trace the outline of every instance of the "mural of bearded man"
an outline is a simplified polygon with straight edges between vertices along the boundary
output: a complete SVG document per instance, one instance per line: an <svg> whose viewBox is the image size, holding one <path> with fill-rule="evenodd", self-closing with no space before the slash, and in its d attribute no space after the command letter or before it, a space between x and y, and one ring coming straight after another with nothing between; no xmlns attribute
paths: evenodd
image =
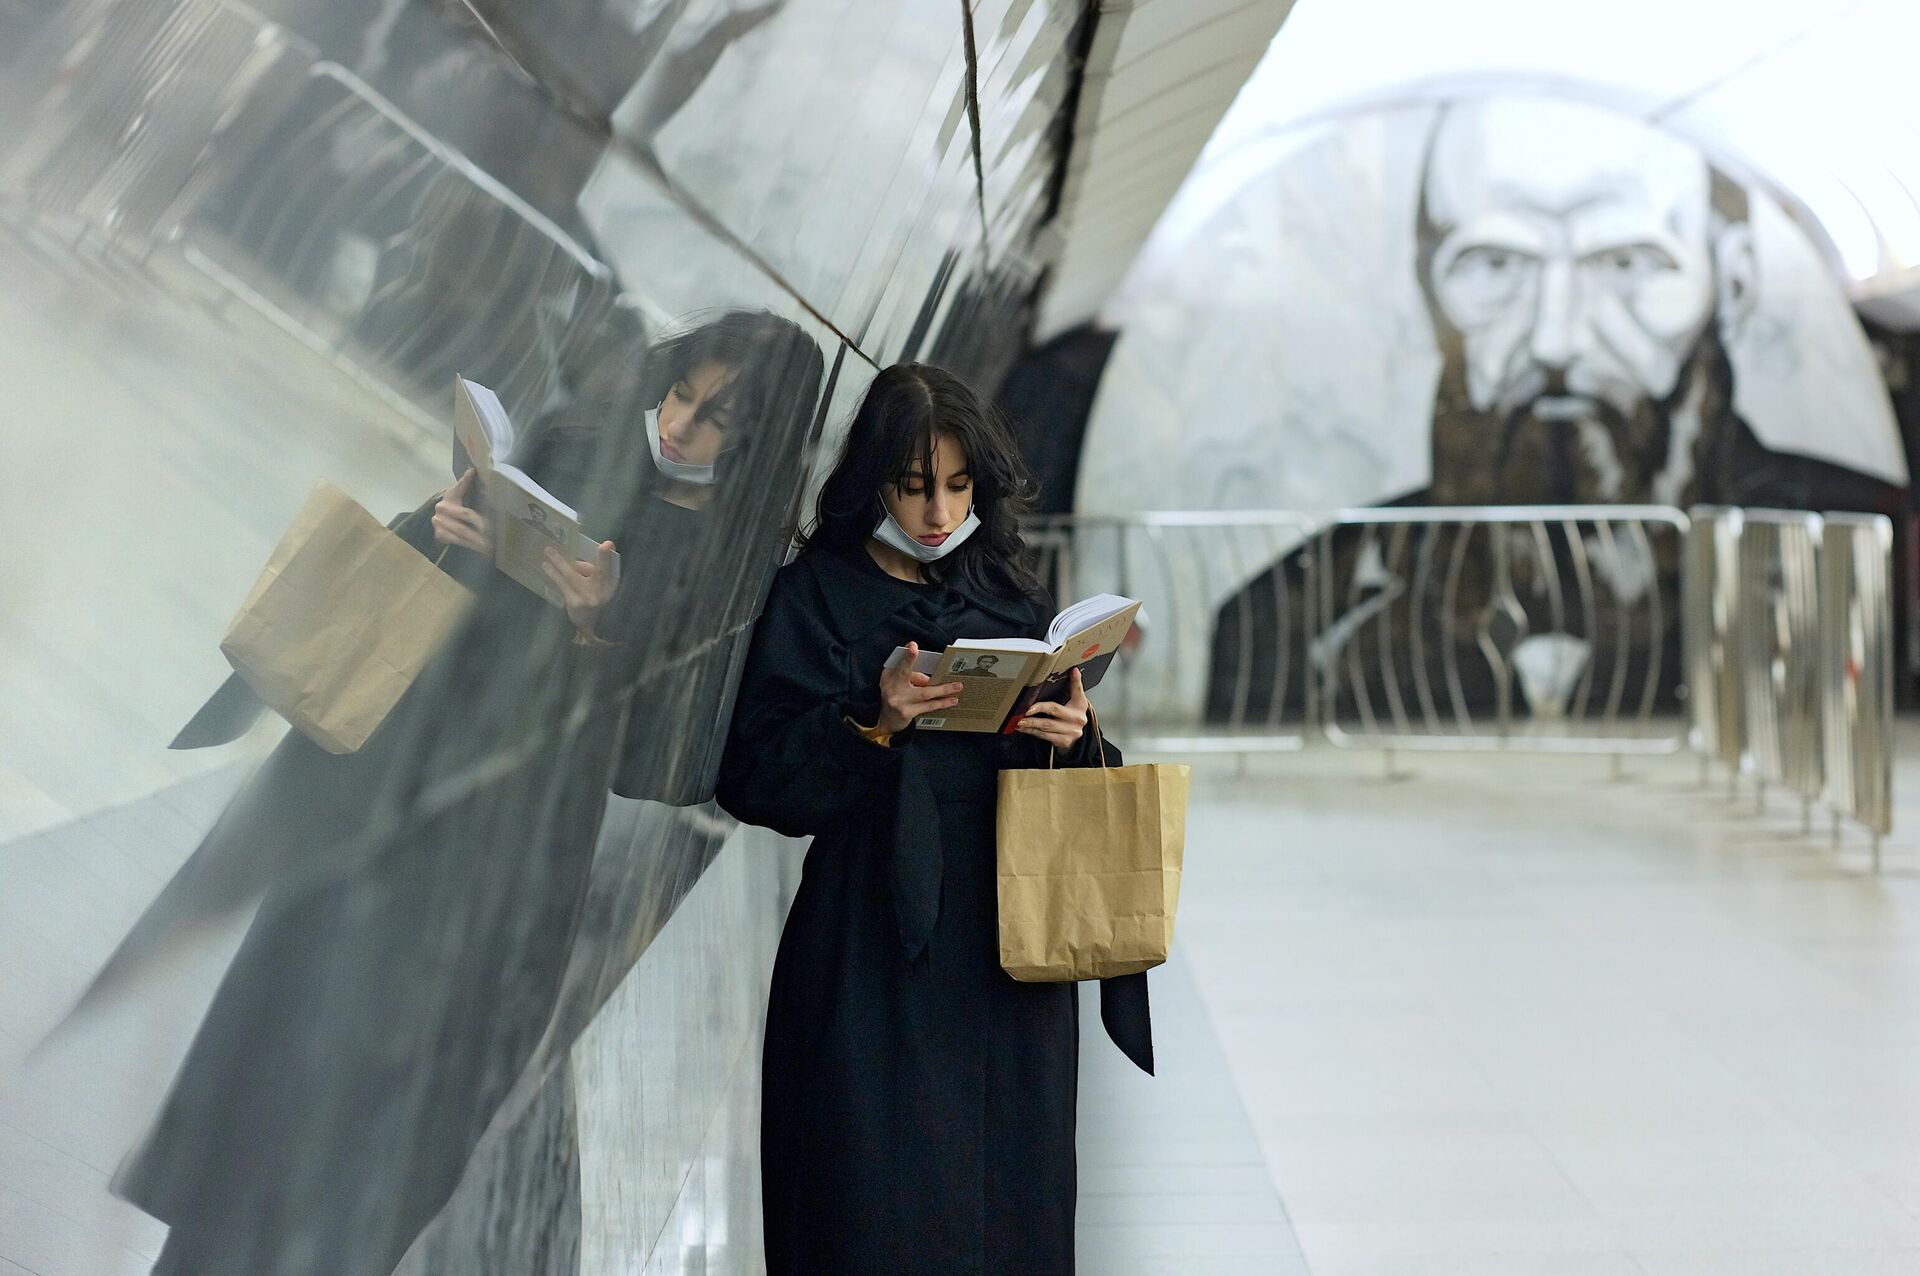
<svg viewBox="0 0 1920 1276"><path fill-rule="evenodd" d="M1747 191L1687 144L1632 117L1571 103L1497 97L1453 104L1439 112L1425 154L1416 227L1418 275L1444 365L1435 399L1431 484L1423 503L1452 505L1595 503L1716 504L1882 508L1895 497L1894 489L1834 464L1764 448L1734 409L1735 371L1726 350L1754 309L1758 278Z"/></svg>

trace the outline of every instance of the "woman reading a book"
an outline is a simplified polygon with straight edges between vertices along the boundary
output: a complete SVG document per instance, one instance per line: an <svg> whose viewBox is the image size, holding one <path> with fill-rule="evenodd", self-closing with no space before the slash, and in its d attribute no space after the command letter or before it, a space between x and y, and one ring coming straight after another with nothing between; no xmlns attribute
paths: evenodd
<svg viewBox="0 0 1920 1276"><path fill-rule="evenodd" d="M765 571L803 456L823 370L819 346L788 319L745 311L724 314L648 351L635 404L587 397L513 446L513 460L607 540L597 562L549 561L561 607L498 570L471 474L397 524L395 531L474 590L474 613L357 753L334 756L292 732L245 787L111 964L108 974L152 950L156 936L270 886L148 1138L115 1181L118 1192L171 1227L156 1273L277 1276L386 1276L450 1196L484 1130L528 1062L551 1016L580 915L597 833L633 689L661 664L708 639L706 598ZM618 583L604 569L616 545L626 564Z"/></svg>
<svg viewBox="0 0 1920 1276"><path fill-rule="evenodd" d="M935 367L899 364L878 375L857 412L797 559L777 576L748 658L721 772L720 803L741 820L814 839L782 939L770 991L763 1072L763 1196L769 1276L911 1276L922 1272L1072 1276L1078 1035L1075 986L1016 982L998 966L994 818L1000 769L1098 763L1098 742L1077 674L1064 701L1034 705L1009 733L915 730L915 719L954 707L964 686L914 671L914 658L966 638L1043 635L1052 612L1031 569L1018 518L1032 488L1005 425L960 379ZM1113 1038L1142 1069L1152 1070L1144 976L1105 983L1102 1015Z"/></svg>

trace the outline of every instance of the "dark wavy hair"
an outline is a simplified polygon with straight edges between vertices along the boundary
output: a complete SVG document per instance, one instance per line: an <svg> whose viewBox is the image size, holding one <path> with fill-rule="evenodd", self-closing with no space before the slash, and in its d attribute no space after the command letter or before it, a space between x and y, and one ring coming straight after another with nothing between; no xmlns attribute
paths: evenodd
<svg viewBox="0 0 1920 1276"><path fill-rule="evenodd" d="M825 366L819 344L793 321L764 310L739 309L691 314L649 340L635 317L621 313L589 354L570 404L542 424L556 436L574 432L593 436L598 449L596 475L586 504L605 511L630 509L669 485L652 464L640 422L645 412L658 408L675 382L685 379L703 364L716 363L730 370L727 380L701 410L702 417L724 412L730 416L727 441L715 463L717 514L758 523L766 506L780 511L763 531L773 535L786 518L780 493L794 488L794 475L804 469Z"/></svg>
<svg viewBox="0 0 1920 1276"><path fill-rule="evenodd" d="M1019 525L1037 490L1002 415L958 376L936 366L907 363L890 366L876 376L855 414L837 462L819 492L813 521L799 541L803 553L815 546L863 553L866 540L887 512L881 495L887 487L900 487L914 474L932 474L935 435L945 435L966 452L973 483L973 508L982 526L950 555L923 566L928 580L954 582L994 594L1029 597L1042 589Z"/></svg>

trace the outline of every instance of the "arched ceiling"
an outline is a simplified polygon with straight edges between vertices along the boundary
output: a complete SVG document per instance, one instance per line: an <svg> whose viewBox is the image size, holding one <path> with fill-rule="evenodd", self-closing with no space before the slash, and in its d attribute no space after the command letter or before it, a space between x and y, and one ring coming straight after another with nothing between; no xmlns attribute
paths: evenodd
<svg viewBox="0 0 1920 1276"><path fill-rule="evenodd" d="M1864 311L1899 327L1920 327L1920 94L1912 88L1915 61L1920 58L1920 0L1417 0L1300 0L1246 5L1284 23L1208 143L1223 147L1327 118L1417 100L1498 90L1561 94L1612 105L1688 137L1727 168L1771 187L1811 233L1849 294ZM1109 255L1138 241L1109 235L1076 258L1071 218L1056 288L1043 307L1043 335L1092 314L1088 302L1115 268ZM1081 121L1075 159L1098 166L1097 119ZM1244 42L1244 29L1220 33L1219 58L1231 61L1230 33ZM1205 25L1186 38L1205 42Z"/></svg>

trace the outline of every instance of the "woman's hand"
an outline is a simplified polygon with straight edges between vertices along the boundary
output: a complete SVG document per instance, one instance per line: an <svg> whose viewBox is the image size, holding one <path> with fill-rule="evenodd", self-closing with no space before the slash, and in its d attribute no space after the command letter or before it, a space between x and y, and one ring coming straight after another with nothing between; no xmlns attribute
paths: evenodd
<svg viewBox="0 0 1920 1276"><path fill-rule="evenodd" d="M556 548L549 546L544 553L543 572L561 595L567 614L577 630L590 637L595 636L593 626L599 612L612 597L617 587L612 568L615 547L612 541L603 541L596 548L595 562L570 561Z"/></svg>
<svg viewBox="0 0 1920 1276"><path fill-rule="evenodd" d="M930 685L930 677L913 669L920 653L916 642L906 645L906 657L896 666L883 671L880 681L882 707L877 729L889 733L903 732L919 715L951 707L958 703L965 683L955 682L936 687Z"/></svg>
<svg viewBox="0 0 1920 1276"><path fill-rule="evenodd" d="M435 542L439 544L466 548L492 559L493 551L492 534L488 519L468 503L476 481L475 470L468 469L454 485L441 494L431 519Z"/></svg>
<svg viewBox="0 0 1920 1276"><path fill-rule="evenodd" d="M1071 748L1081 739L1089 720L1091 706L1083 686L1080 666L1071 670L1070 681L1071 694L1066 702L1039 702L1031 707L1015 729L1043 740L1062 752Z"/></svg>

